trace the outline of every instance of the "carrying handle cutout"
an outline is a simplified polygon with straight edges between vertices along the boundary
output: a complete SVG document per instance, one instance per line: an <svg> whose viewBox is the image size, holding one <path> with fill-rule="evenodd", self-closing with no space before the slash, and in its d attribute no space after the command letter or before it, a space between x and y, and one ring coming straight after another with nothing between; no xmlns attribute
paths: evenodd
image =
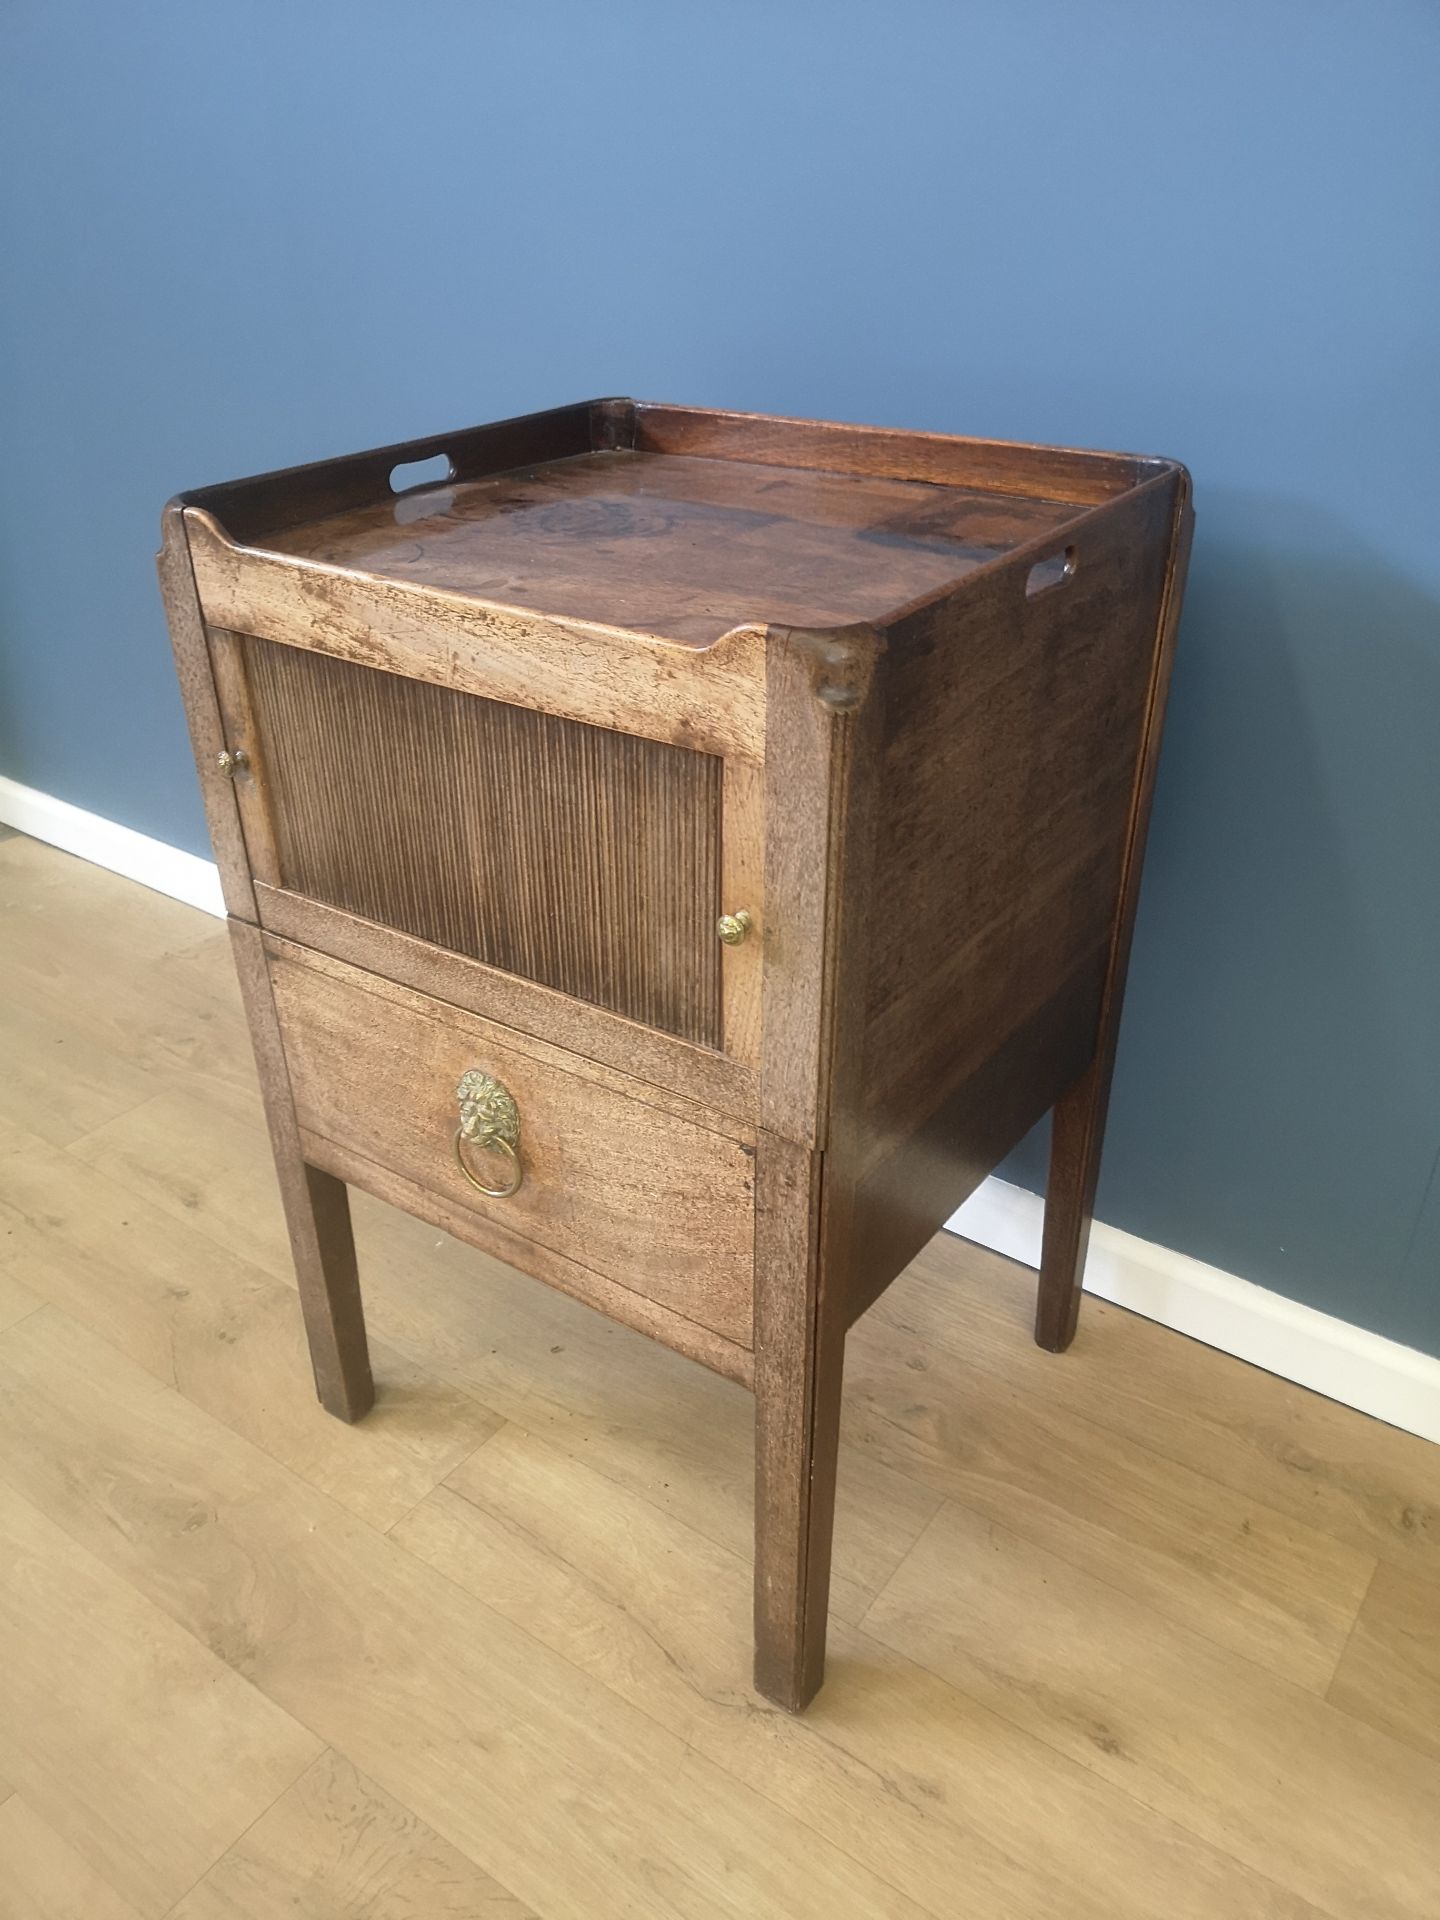
<svg viewBox="0 0 1440 1920"><path fill-rule="evenodd" d="M1073 545L1066 547L1060 552L1037 561L1030 569L1026 582L1026 595L1030 597L1057 588L1074 576L1078 565L1077 549Z"/></svg>
<svg viewBox="0 0 1440 1920"><path fill-rule="evenodd" d="M448 455L442 453L426 459L396 464L390 471L389 480L392 492L398 495L418 487L439 484L452 478L454 474L453 463Z"/></svg>

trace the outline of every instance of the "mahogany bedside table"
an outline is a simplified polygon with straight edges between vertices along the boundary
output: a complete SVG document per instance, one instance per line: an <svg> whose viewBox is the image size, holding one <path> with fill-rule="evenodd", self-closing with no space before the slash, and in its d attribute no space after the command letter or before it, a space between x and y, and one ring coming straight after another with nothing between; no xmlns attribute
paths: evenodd
<svg viewBox="0 0 1440 1920"><path fill-rule="evenodd" d="M1073 1334L1191 516L1187 473L1173 462L604 400L182 495L166 509L160 572L267 1109L320 1400L341 1419L360 1418L373 1399L346 1184L375 1193L754 1389L756 1412L755 1685L798 1710L821 1684L845 1332L1042 1113L1056 1109L1036 1338L1060 1350Z"/></svg>

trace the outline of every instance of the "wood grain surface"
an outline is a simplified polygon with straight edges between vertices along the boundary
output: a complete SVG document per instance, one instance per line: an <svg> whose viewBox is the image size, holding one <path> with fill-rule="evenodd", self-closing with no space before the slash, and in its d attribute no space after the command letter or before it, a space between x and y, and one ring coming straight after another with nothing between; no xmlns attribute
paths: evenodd
<svg viewBox="0 0 1440 1920"><path fill-rule="evenodd" d="M455 592L548 615L571 616L705 646L745 621L815 628L874 620L947 585L1014 546L1075 516L1074 503L998 495L978 488L767 465L757 454L742 462L619 449L579 455L377 503L278 533L270 545L299 558Z"/></svg>
<svg viewBox="0 0 1440 1920"><path fill-rule="evenodd" d="M283 887L700 1044L719 1046L720 1028L720 761L709 756L344 663L312 653L250 639L247 663Z"/></svg>
<svg viewBox="0 0 1440 1920"><path fill-rule="evenodd" d="M671 455L767 463L857 478L920 482L1031 501L1097 503L1121 495L1169 464L1149 457L988 440L967 436L646 402L631 402L621 444Z"/></svg>
<svg viewBox="0 0 1440 1920"><path fill-rule="evenodd" d="M319 1744L310 1732L133 1585L76 1542L56 1520L17 1490L22 1455L18 1438L5 1444L10 1468L0 1492L0 1767L33 1813L93 1862L99 1857L115 1891L145 1914L162 1913L315 1757ZM129 1752L125 1729L152 1723L164 1736ZM45 1307L12 1331L18 1343L41 1327ZM143 1374L138 1389L147 1400L159 1389ZM5 1398L12 1409L22 1404L7 1376Z"/></svg>
<svg viewBox="0 0 1440 1920"><path fill-rule="evenodd" d="M170 1920L254 1920L255 1916L289 1911L322 1920L361 1913L369 1920L537 1920L534 1912L332 1749L328 1749L176 1906Z"/></svg>
<svg viewBox="0 0 1440 1920"><path fill-rule="evenodd" d="M136 1908L116 1892L79 1851L62 1838L17 1794L0 1801L0 1858L5 1884L0 1894L0 1910L11 1920L138 1920Z"/></svg>
<svg viewBox="0 0 1440 1920"><path fill-rule="evenodd" d="M307 1158L361 1193L383 1201L576 1300L744 1387L753 1385L754 1367L751 1347L716 1331L659 1299L631 1284L622 1283L512 1227L501 1216L452 1199L434 1181L422 1184L322 1135L301 1131ZM464 1302L467 1314L479 1309L474 1293Z"/></svg>
<svg viewBox="0 0 1440 1920"><path fill-rule="evenodd" d="M892 637L884 661L886 713L881 807L867 937L869 976L865 1087L877 1141L908 1125L984 1061L998 1041L1057 992L1073 968L1108 943L1139 747L1173 503L1163 488L1109 506L1075 536L1075 575L1042 595L1027 594L1028 560L993 569L970 590L918 612Z"/></svg>
<svg viewBox="0 0 1440 1920"><path fill-rule="evenodd" d="M496 1223L505 1231L588 1267L740 1345L749 1346L753 1288L753 1143L731 1138L683 1116L674 1097L664 1111L644 1088L585 1066L473 1015L393 989L383 997L366 989L367 976L309 964L301 951L271 955L271 980L300 1127ZM505 1198L486 1198L467 1180L456 1162L457 1083L473 1067L502 1080L520 1109L522 1185ZM493 1163L479 1171L493 1185L510 1169Z"/></svg>
<svg viewBox="0 0 1440 1920"><path fill-rule="evenodd" d="M1431 1920L1440 1771L1424 1712L1440 1642L1440 1450L1094 1299L1063 1363L1031 1344L1033 1274L946 1236L849 1333L827 1687L802 1720L757 1703L736 1658L750 1615L751 1398L733 1385L362 1193L354 1206L380 1392L374 1414L352 1428L276 1387L295 1322L292 1268L226 935L210 918L22 838L0 844L0 964L14 1075L0 1076L0 1274L31 1303L0 1331L0 1690L0 1910L7 1920L245 1920L647 1916L1051 1920ZM84 1059L72 1093L42 1104L38 1065Z"/></svg>
<svg viewBox="0 0 1440 1920"><path fill-rule="evenodd" d="M1151 490L1168 501L1171 519L1164 581L1156 612L1144 706L1133 761L1133 784L1127 814L1093 1054L1083 1074L1067 1086L1054 1105L1036 1316L1036 1341L1052 1351L1063 1351L1075 1336L1093 1212L1148 829L1193 529L1189 475L1176 475Z"/></svg>
<svg viewBox="0 0 1440 1920"><path fill-rule="evenodd" d="M839 942L856 944L866 976L846 1139L856 1193L853 1311L859 1311L924 1245L976 1185L1084 1072L1098 1050L1103 1007L1118 1015L1124 956L1116 967L1122 873L1138 883L1138 859L1126 868L1140 793L1148 800L1162 701L1151 697L1174 630L1164 623L1176 531L1177 477L1173 470L1071 522L1060 545L1036 542L957 589L916 609L888 631L873 698L885 711L868 778L878 797L868 885L842 908ZM1101 1130L1086 1128L1076 1176L1092 1198ZM1080 1245L1071 1235L1073 1259L1046 1265L1069 1297ZM1057 1211L1071 1189L1055 1180Z"/></svg>
<svg viewBox="0 0 1440 1920"><path fill-rule="evenodd" d="M267 931L383 978L529 1033L542 1035L565 1050L750 1122L755 1119L756 1079L754 1069L731 1056L678 1038L380 924L291 892L256 884L259 924ZM753 1035L730 1031L726 1042L753 1053ZM751 954L759 961L761 943L751 943Z"/></svg>
<svg viewBox="0 0 1440 1920"><path fill-rule="evenodd" d="M1326 1697L1358 1717L1440 1760L1440 1580L1386 1565L1378 1566Z"/></svg>
<svg viewBox="0 0 1440 1920"><path fill-rule="evenodd" d="M218 756L228 745L208 649L189 540L189 531L182 509L173 501L163 512L157 573L211 840L215 853L227 911L253 920L255 913L250 864L233 786L219 769Z"/></svg>
<svg viewBox="0 0 1440 1920"><path fill-rule="evenodd" d="M734 625L706 648L587 620L544 615L389 576L362 574L293 556L237 546L203 508L187 507L184 522L195 580L206 623L562 717L703 751L761 759L764 744L763 631L752 624Z"/></svg>
<svg viewBox="0 0 1440 1920"><path fill-rule="evenodd" d="M979 1180L1049 1107L1058 1115L1037 1337L1061 1347L1073 1328L1188 529L1188 478L1173 462L608 401L459 437L441 481L409 489L396 450L191 496L182 511L223 714L253 759L236 784L262 913L317 944L307 957L266 935L314 1221L345 1268L332 1181L353 1181L596 1302L756 1387L756 1670L764 1693L793 1710L822 1676L846 1332ZM537 1117L533 1175L516 1196L483 1201L442 1150L454 1082L477 1046L516 1077ZM623 1085L614 1074L623 1036L589 1017L617 1015L744 1070L744 1083L648 1047ZM747 940L723 955L712 934L719 908L749 914ZM334 1325L315 1362L323 1378L346 1345ZM452 989L472 1011L415 994ZM684 1112L676 1091L719 1104Z"/></svg>
<svg viewBox="0 0 1440 1920"><path fill-rule="evenodd" d="M269 965L258 929L232 917L229 927L239 983L246 1010L304 1315L317 1396L328 1411L347 1422L361 1418L373 1405L374 1391L345 1185L307 1160L300 1137L294 1091Z"/></svg>

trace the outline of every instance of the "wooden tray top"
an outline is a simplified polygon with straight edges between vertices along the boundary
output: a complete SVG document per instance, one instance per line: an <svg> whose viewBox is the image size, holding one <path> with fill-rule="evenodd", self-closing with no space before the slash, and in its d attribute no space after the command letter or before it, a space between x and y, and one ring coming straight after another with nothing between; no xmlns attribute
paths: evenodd
<svg viewBox="0 0 1440 1920"><path fill-rule="evenodd" d="M813 627L884 621L909 604L942 591L978 567L1061 526L1086 509L1078 502L927 482L633 449L591 451L426 487L252 537L252 544L274 552L549 615L624 628L703 648L737 625L754 622Z"/></svg>

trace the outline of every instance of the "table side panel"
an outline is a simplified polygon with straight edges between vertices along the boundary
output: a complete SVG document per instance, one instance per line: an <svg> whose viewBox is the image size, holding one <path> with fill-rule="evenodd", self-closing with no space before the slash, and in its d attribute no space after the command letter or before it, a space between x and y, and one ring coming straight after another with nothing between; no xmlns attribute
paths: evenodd
<svg viewBox="0 0 1440 1920"><path fill-rule="evenodd" d="M922 1244L921 1213L936 1231L967 1192L1052 1104L1093 1051L1149 704L1160 614L1170 566L1179 478L1172 472L1087 516L1064 534L1074 570L1056 585L1026 592L1037 551L1027 550L893 627L881 669L885 718L877 769L880 803L865 911L846 910L846 936L865 940L868 955L854 1178L892 1218L895 1193L908 1185L916 1199L901 1228L859 1229L875 1250ZM1009 1049L1013 1064L998 1108L988 1064ZM859 1280L868 1295L894 1275Z"/></svg>
<svg viewBox="0 0 1440 1920"><path fill-rule="evenodd" d="M1058 992L998 1045L943 1101L910 1127L883 1140L872 1135L863 1141L868 1157L854 1188L847 1249L846 1319L853 1322L909 1264L962 1203L1025 1136L1062 1089L1082 1073L1092 1053L1107 958L1102 949L1080 964Z"/></svg>

